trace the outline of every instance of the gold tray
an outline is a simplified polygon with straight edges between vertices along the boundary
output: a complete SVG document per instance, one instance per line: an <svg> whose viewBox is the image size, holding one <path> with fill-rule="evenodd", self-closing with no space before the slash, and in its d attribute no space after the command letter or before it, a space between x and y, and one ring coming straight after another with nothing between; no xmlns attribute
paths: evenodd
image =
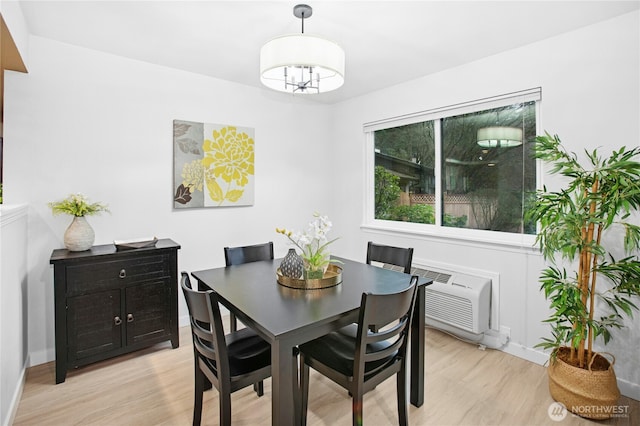
<svg viewBox="0 0 640 426"><path fill-rule="evenodd" d="M342 282L342 268L334 264L330 264L325 272L323 278L319 279L299 279L283 276L279 268L277 270L277 282L281 285L291 288L300 289L322 289L336 286Z"/></svg>

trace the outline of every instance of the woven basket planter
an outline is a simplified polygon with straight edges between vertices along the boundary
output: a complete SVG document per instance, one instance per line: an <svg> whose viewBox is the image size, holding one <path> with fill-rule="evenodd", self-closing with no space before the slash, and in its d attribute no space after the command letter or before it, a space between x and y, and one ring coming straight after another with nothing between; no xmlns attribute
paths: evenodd
<svg viewBox="0 0 640 426"><path fill-rule="evenodd" d="M612 361L607 360L602 354L594 354L591 365L586 369L575 367L565 362L562 358L565 353L568 357L569 348L561 348L555 361L551 360L548 368L549 386L550 394L554 400L565 405L567 410L579 416L592 419L606 419L611 417L615 412L620 395L613 366L615 360L611 354ZM606 362L609 366L606 370L602 371L591 370L591 366L596 358L600 358L599 362Z"/></svg>

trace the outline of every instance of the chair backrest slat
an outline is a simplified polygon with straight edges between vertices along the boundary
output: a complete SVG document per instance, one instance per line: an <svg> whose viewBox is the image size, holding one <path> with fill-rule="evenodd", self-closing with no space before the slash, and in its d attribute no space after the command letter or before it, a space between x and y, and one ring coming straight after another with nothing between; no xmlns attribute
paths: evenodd
<svg viewBox="0 0 640 426"><path fill-rule="evenodd" d="M381 350L370 352L366 352L363 356L365 363L375 361L386 358L390 356L399 350L402 344L404 344L404 338L399 338L394 340L392 344L387 347L383 350Z"/></svg>
<svg viewBox="0 0 640 426"><path fill-rule="evenodd" d="M225 261L226 266L236 265L258 261L274 259L274 255L273 242L266 242L268 243L245 246L233 247L224 247Z"/></svg>
<svg viewBox="0 0 640 426"><path fill-rule="evenodd" d="M369 332L366 337L367 344L369 344L390 339L402 332L402 328L407 325L406 319L402 319L392 326L393 327L381 329L377 332Z"/></svg>
<svg viewBox="0 0 640 426"><path fill-rule="evenodd" d="M371 265L371 262L377 262L394 265L403 268L403 272L408 274L411 273L411 268L413 252L413 248L404 248L377 244L369 241L367 247L366 263Z"/></svg>

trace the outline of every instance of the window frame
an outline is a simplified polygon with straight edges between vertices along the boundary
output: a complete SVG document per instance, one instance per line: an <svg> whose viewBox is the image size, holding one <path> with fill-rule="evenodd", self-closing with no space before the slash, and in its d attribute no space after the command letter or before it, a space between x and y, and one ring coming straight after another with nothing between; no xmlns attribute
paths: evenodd
<svg viewBox="0 0 640 426"><path fill-rule="evenodd" d="M436 202L435 209L436 224L426 224L375 219L375 187L374 183L375 155L374 131L427 121L434 120L434 133L436 141L441 141L441 129L440 122L442 118L507 106L531 101L535 101L536 124L536 135L541 133L540 109L542 100L542 87L530 89L433 109L365 123L363 129L365 136L365 181L363 223L361 229L396 234L403 234L411 236L422 236L471 242L527 248L534 248L536 234L513 233L509 232L448 227L442 225L442 143L436 143L434 173L436 178L435 193ZM540 160L536 160L536 189L542 188L542 169Z"/></svg>

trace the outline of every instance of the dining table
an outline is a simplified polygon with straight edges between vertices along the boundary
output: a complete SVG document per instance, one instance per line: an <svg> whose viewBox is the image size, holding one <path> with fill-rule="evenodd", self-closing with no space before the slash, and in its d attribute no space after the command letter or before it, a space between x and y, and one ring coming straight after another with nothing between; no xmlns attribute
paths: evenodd
<svg viewBox="0 0 640 426"><path fill-rule="evenodd" d="M271 345L272 377L272 425L284 426L295 424L297 418L295 414L298 370L293 360L296 346L327 334L349 324L357 322L362 294L366 292L380 294L397 292L409 286L411 275L389 269L339 257L331 256L342 269L342 281L335 286L321 289L307 289L291 288L278 283L276 273L282 259L267 260L191 272L201 290L211 289L217 293L221 304L236 316L244 325L253 329ZM415 406L421 406L424 400L425 287L433 282L430 278L419 277L418 286L410 333L410 402Z"/></svg>

